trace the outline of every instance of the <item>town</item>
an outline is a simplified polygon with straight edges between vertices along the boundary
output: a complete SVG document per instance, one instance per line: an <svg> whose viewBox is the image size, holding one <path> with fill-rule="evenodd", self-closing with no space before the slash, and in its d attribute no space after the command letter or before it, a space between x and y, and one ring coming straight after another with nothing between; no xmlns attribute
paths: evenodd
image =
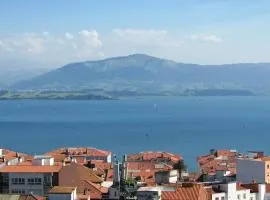
<svg viewBox="0 0 270 200"><path fill-rule="evenodd" d="M244 154L240 153L235 150L219 150L211 149L208 155L204 155L198 156L197 161L199 171L195 172L189 172L181 155L168 152L147 151L128 155L124 155L119 159L110 151L87 147L82 147L70 148L66 147L51 151L42 155L36 155L34 156L2 148L0 152L0 200L87 200L94 199L99 200L103 199L174 200L266 200L270 199L270 157L264 155L264 152L250 151Z"/></svg>

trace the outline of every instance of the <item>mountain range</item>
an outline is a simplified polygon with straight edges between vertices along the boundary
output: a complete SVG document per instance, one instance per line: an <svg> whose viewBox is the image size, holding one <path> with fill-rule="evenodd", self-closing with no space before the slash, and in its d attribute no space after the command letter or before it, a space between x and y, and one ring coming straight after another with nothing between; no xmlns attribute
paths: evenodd
<svg viewBox="0 0 270 200"><path fill-rule="evenodd" d="M84 90L123 91L131 91L152 92L156 93L163 92L168 92L175 93L182 91L197 89L246 89L258 92L270 91L270 63L247 63L219 65L205 65L178 63L171 60L163 59L143 54L136 54L127 56L110 58L102 60L71 63L62 67L34 77L24 81L20 81L10 86L10 88L18 90L27 90L31 89L36 90Z"/></svg>

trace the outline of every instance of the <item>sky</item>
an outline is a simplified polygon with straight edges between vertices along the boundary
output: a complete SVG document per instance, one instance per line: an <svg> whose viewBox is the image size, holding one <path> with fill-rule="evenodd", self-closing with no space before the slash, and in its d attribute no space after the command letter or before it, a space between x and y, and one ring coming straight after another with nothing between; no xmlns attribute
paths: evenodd
<svg viewBox="0 0 270 200"><path fill-rule="evenodd" d="M28 0L21 1L15 0L1 0L0 9L0 62L16 62L22 60L34 63L39 63L45 66L56 67L66 63L89 60L95 60L138 53L143 53L184 63L213 64L256 62L270 62L270 0L264 0L144 0L57 0L48 0L44 1Z"/></svg>

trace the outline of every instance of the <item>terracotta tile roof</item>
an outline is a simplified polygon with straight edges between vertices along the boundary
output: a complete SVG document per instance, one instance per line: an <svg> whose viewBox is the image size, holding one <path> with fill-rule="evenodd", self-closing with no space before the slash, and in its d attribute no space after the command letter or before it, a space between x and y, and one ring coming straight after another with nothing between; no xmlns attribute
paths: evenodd
<svg viewBox="0 0 270 200"><path fill-rule="evenodd" d="M54 187L47 193L52 194L70 194L77 188L75 187L68 187L60 186L56 186Z"/></svg>
<svg viewBox="0 0 270 200"><path fill-rule="evenodd" d="M105 171L103 169L99 168L91 168L90 170L95 174L98 176L102 176L105 175Z"/></svg>
<svg viewBox="0 0 270 200"><path fill-rule="evenodd" d="M20 196L19 200L43 200L47 199L44 197L32 194L28 194L30 195L20 195Z"/></svg>
<svg viewBox="0 0 270 200"><path fill-rule="evenodd" d="M70 148L63 148L57 149L51 152L48 152L47 155L56 156L62 155L66 156L71 155L75 157L78 156L98 156L103 157L108 156L112 154L110 151L102 150L96 148L84 147L72 148L68 147Z"/></svg>
<svg viewBox="0 0 270 200"><path fill-rule="evenodd" d="M105 194L109 192L109 188L101 186L102 185L97 184L87 181L89 185L90 184L91 185L96 189L102 193Z"/></svg>
<svg viewBox="0 0 270 200"><path fill-rule="evenodd" d="M7 149L2 149L2 151L3 155L1 156L0 157L0 163L4 162L4 160L7 161L12 160L16 158L20 158L19 157L26 159L25 160L33 157L33 156L18 152Z"/></svg>
<svg viewBox="0 0 270 200"><path fill-rule="evenodd" d="M90 199L90 195L78 194L77 195L77 200L86 200Z"/></svg>
<svg viewBox="0 0 270 200"><path fill-rule="evenodd" d="M16 165L14 166L5 166L2 168L0 170L1 173L53 173L58 172L60 171L62 167L60 166L30 166Z"/></svg>
<svg viewBox="0 0 270 200"><path fill-rule="evenodd" d="M214 174L218 171L229 171L231 176L232 176L236 174L236 158L238 157L238 153L230 150L217 150L215 154L211 154L198 157L197 160L198 163L200 167L202 173L207 174Z"/></svg>
<svg viewBox="0 0 270 200"><path fill-rule="evenodd" d="M65 166L60 170L59 175L59 185L64 186L76 186L81 183L79 182L83 180L84 180L96 183L101 183L102 181L102 179L93 173L93 171L86 167L79 164L74 163L70 163L72 164L68 166Z"/></svg>
<svg viewBox="0 0 270 200"><path fill-rule="evenodd" d="M242 184L238 182L236 185L236 189L237 191L244 190L248 190L246 187L242 186Z"/></svg>
<svg viewBox="0 0 270 200"><path fill-rule="evenodd" d="M112 181L113 179L113 169L109 169L111 170L108 170L106 177L106 180L104 181Z"/></svg>
<svg viewBox="0 0 270 200"><path fill-rule="evenodd" d="M259 191L259 184L255 183L250 183L252 184L242 184L242 188L243 187L247 189L250 189L250 192L253 193L258 193Z"/></svg>
<svg viewBox="0 0 270 200"><path fill-rule="evenodd" d="M89 194L91 199L102 199L102 197L103 195L108 193L109 189L98 184L92 183L93 182L83 180L78 186L78 194Z"/></svg>
<svg viewBox="0 0 270 200"><path fill-rule="evenodd" d="M212 200L212 196L215 192L212 187L209 187L205 188L205 189L207 193L207 200Z"/></svg>
<svg viewBox="0 0 270 200"><path fill-rule="evenodd" d="M201 185L192 185L194 186L186 187L179 187L175 190L177 191L163 191L161 197L162 200L207 200L208 198L207 192L203 186Z"/></svg>
<svg viewBox="0 0 270 200"><path fill-rule="evenodd" d="M181 160L182 160L182 158L181 156L177 154L173 154L168 152L158 152L146 151L148 152L143 152L135 154L128 155L128 160L131 161L141 160L148 161L159 159L168 159L172 161L173 162L177 162Z"/></svg>

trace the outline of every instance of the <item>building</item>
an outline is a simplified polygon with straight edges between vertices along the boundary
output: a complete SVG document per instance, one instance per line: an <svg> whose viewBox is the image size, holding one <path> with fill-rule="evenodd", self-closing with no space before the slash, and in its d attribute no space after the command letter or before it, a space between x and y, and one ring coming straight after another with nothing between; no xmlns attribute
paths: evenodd
<svg viewBox="0 0 270 200"><path fill-rule="evenodd" d="M168 171L159 171L155 173L155 180L156 184L163 184L176 183L178 180L179 176L179 172L176 170L170 170Z"/></svg>
<svg viewBox="0 0 270 200"><path fill-rule="evenodd" d="M0 169L0 177L1 193L24 194L28 194L32 193L38 195L45 195L52 186L58 185L58 174L62 166L55 166L53 158L48 156L35 156L32 161L25 165L6 165Z"/></svg>
<svg viewBox="0 0 270 200"><path fill-rule="evenodd" d="M207 191L202 184L184 184L180 187L176 187L174 191L162 191L161 194L161 200L208 200L208 198L209 200Z"/></svg>
<svg viewBox="0 0 270 200"><path fill-rule="evenodd" d="M0 169L1 185L2 186L1 191L2 193L23 194L29 194L33 193L33 194L42 196L47 194L48 190L53 186L58 184L58 174L62 166L32 166L34 165L28 166L16 165L14 166L5 166Z"/></svg>
<svg viewBox="0 0 270 200"><path fill-rule="evenodd" d="M94 160L98 160L103 161L107 163L111 163L112 161L112 152L95 148L85 147L81 147L77 148L61 148L53 151L46 154L47 155L54 157L57 162L62 162L66 161L71 162L69 161L76 162L81 164L85 164L90 161Z"/></svg>
<svg viewBox="0 0 270 200"><path fill-rule="evenodd" d="M0 194L0 200L45 200L45 198L41 196L38 196L33 194L25 195L19 194L21 195L17 194Z"/></svg>
<svg viewBox="0 0 270 200"><path fill-rule="evenodd" d="M0 168L7 165L16 165L23 162L28 159L32 158L31 156L23 153L20 153L6 149L4 149L0 148Z"/></svg>
<svg viewBox="0 0 270 200"><path fill-rule="evenodd" d="M270 157L266 157L265 156L261 157L249 157L241 158L237 159L236 169L237 173L237 181L244 183L250 183L254 182L261 183L270 183Z"/></svg>
<svg viewBox="0 0 270 200"><path fill-rule="evenodd" d="M90 196L91 199L102 199L103 197L108 195L108 188L106 187L101 186L102 181L103 182L102 178L101 178L95 174L92 170L82 165L76 163L72 163L69 165L65 166L60 170L59 175L59 186L64 187L76 187L77 189L77 194L81 196L82 195L86 195Z"/></svg>
<svg viewBox="0 0 270 200"><path fill-rule="evenodd" d="M268 184L264 184L253 183L249 184L242 184L242 187L246 187L244 188L250 189L250 191L256 198L256 200L269 200L270 198L270 185ZM255 200L253 199L255 198L251 199L251 200Z"/></svg>
<svg viewBox="0 0 270 200"><path fill-rule="evenodd" d="M210 150L210 154L201 156L197 158L197 162L200 170L201 176L199 177L199 181L230 181L235 181L236 179L236 161L240 154L234 150Z"/></svg>
<svg viewBox="0 0 270 200"><path fill-rule="evenodd" d="M256 200L256 194L251 193L250 190L251 189L248 189L235 182L229 182L231 183L226 183L216 184L212 185L212 190L211 192L212 200L252 200Z"/></svg>
<svg viewBox="0 0 270 200"><path fill-rule="evenodd" d="M48 193L48 200L77 200L77 196L76 187L66 187L56 186L52 188Z"/></svg>
<svg viewBox="0 0 270 200"><path fill-rule="evenodd" d="M137 199L140 200L150 200L148 199L157 200L161 200L161 195L162 191L175 191L175 188L169 187L159 186L155 186L157 187L141 187L137 190L136 195Z"/></svg>
<svg viewBox="0 0 270 200"><path fill-rule="evenodd" d="M152 151L147 151L145 152L141 152L136 154L132 154L128 155L127 161L128 160L129 162L138 161L153 161L159 163L166 163L171 164L178 163L182 158L180 155L167 152L162 152L156 151L158 152Z"/></svg>

